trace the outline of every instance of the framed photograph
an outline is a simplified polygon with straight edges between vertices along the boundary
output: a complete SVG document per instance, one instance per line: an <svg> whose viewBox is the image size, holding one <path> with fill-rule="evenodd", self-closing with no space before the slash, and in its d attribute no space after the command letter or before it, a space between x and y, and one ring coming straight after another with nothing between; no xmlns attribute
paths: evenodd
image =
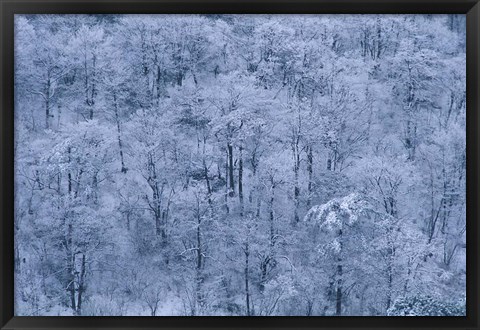
<svg viewBox="0 0 480 330"><path fill-rule="evenodd" d="M1 1L2 94L1 125L1 276L0 329L207 328L270 329L397 328L417 329L432 328L479 329L478 169L479 25L480 6L477 1L269 1L50 1Z"/></svg>

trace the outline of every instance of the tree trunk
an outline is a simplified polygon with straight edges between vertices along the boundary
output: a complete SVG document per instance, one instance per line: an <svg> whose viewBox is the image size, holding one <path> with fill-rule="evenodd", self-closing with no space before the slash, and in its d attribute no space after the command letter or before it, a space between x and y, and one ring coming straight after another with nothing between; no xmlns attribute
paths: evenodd
<svg viewBox="0 0 480 330"><path fill-rule="evenodd" d="M207 189L207 195L209 207L212 208L212 202L211 195L212 193L210 181L208 174L208 170L205 159L203 159L204 175L206 183ZM213 213L213 210L211 210L211 213Z"/></svg>
<svg viewBox="0 0 480 330"><path fill-rule="evenodd" d="M121 129L119 116L118 109L118 105L117 100L116 91L113 91L114 106L115 114L115 118L117 126L117 137L118 141L119 149L121 164L121 172L123 173L127 173L127 168L126 168L124 160L123 145L121 137Z"/></svg>
<svg viewBox="0 0 480 330"><path fill-rule="evenodd" d="M376 50L376 54L375 58L376 60L380 59L381 54L382 50L382 40L381 29L381 25L380 18L377 18L376 24L377 26Z"/></svg>
<svg viewBox="0 0 480 330"><path fill-rule="evenodd" d="M77 176L76 180L77 184L76 185L76 189L74 193L74 198L77 198L80 188L81 185L80 185L82 174L83 176L83 169L81 168L78 173Z"/></svg>
<svg viewBox="0 0 480 330"><path fill-rule="evenodd" d="M225 206L225 210L226 214L229 214L228 198L229 194L229 167L229 153L227 149L227 155L225 165Z"/></svg>
<svg viewBox="0 0 480 330"><path fill-rule="evenodd" d="M181 69L180 69L178 73L177 74L177 85L181 87L183 83L183 73Z"/></svg>
<svg viewBox="0 0 480 330"><path fill-rule="evenodd" d="M160 65L157 64L156 81L156 90L157 104L159 104L162 96L162 86L163 88L162 75Z"/></svg>
<svg viewBox="0 0 480 330"><path fill-rule="evenodd" d="M46 114L46 118L45 125L46 129L49 129L50 125L50 116L51 118L50 109L51 105L50 104L51 94L50 96L51 86L51 82L50 71L48 71L47 83L46 90L45 102Z"/></svg>
<svg viewBox="0 0 480 330"><path fill-rule="evenodd" d="M271 268L275 267L275 253L274 249L275 245L275 233L274 210L273 205L274 201L275 187L274 181L272 175L270 178L271 188L271 192L269 201L268 205L269 213L269 219L268 217L269 225L269 245L267 255L263 259L260 266L261 270L261 274L260 289L263 293L264 288L264 284L267 278L268 273Z"/></svg>
<svg viewBox="0 0 480 330"><path fill-rule="evenodd" d="M405 139L405 145L408 152L408 160L413 161L415 160L416 148L416 131L417 129L416 124L411 121L413 120L408 119L407 122L407 135Z"/></svg>
<svg viewBox="0 0 480 330"><path fill-rule="evenodd" d="M154 163L152 155L150 153L149 158L149 175L148 182L152 190L152 198L153 200L150 206L154 214L155 220L155 225L156 235L164 237L166 236L164 227L162 224L161 200L164 188L160 189L157 178L155 163Z"/></svg>
<svg viewBox="0 0 480 330"><path fill-rule="evenodd" d="M249 244L248 239L245 245L245 252L244 250L245 256L245 270L244 268L245 276L245 288L246 308L246 314L247 316L251 316L250 300L249 279Z"/></svg>
<svg viewBox="0 0 480 330"><path fill-rule="evenodd" d="M202 243L201 226L200 205L197 199L197 227L196 234L197 248L196 246L197 256L196 272L195 279L196 283L195 284L196 292L195 296L196 302L196 307L201 307L203 304L203 298L202 291L201 287L203 282L202 270L203 266L203 258Z"/></svg>
<svg viewBox="0 0 480 330"><path fill-rule="evenodd" d="M393 280L393 276L394 256L395 250L393 238L394 226L389 226L387 230L387 245L388 243L387 252L387 298L386 307L387 311L390 307L392 302ZM392 198L391 197L390 208L390 215L395 218L396 215L396 209Z"/></svg>
<svg viewBox="0 0 480 330"><path fill-rule="evenodd" d="M299 204L299 194L300 196L299 179L300 160L299 143L298 138L296 138L293 146L294 166L294 220L294 224L297 224L299 221L299 216L298 212Z"/></svg>
<svg viewBox="0 0 480 330"><path fill-rule="evenodd" d="M65 247L66 248L67 266L67 289L69 293L70 297L71 307L75 314L77 313L75 294L75 255L72 249L72 241L73 229L72 224L68 224L68 229Z"/></svg>
<svg viewBox="0 0 480 330"><path fill-rule="evenodd" d="M307 209L310 209L311 204L312 200L313 188L313 153L312 146L311 146L309 147L308 148L307 161L308 181L308 188L307 205Z"/></svg>
<svg viewBox="0 0 480 330"><path fill-rule="evenodd" d="M238 178L238 191L239 195L240 211L240 217L241 215L243 218L244 207L243 184L243 147L239 147L239 159Z"/></svg>
<svg viewBox="0 0 480 330"><path fill-rule="evenodd" d="M274 206L275 186L273 177L270 177L271 188L271 192L269 204L269 212L270 232L270 246L272 246L273 248L274 242L275 229L274 226Z"/></svg>
<svg viewBox="0 0 480 330"><path fill-rule="evenodd" d="M387 311L389 309L391 305L392 291L393 278L392 273L392 269L391 260L388 261L387 270L387 283L388 287L387 292L387 298L386 307Z"/></svg>
<svg viewBox="0 0 480 330"><path fill-rule="evenodd" d="M339 255L337 259L337 271L336 278L337 276L336 298L336 315L341 317L342 313L342 295L343 277L342 254L342 231L340 228L338 235L340 243L340 250Z"/></svg>
<svg viewBox="0 0 480 330"><path fill-rule="evenodd" d="M57 130L59 130L61 121L61 106L59 105L57 105Z"/></svg>
<svg viewBox="0 0 480 330"><path fill-rule="evenodd" d="M295 172L295 178L294 197L294 205L295 203L294 212L294 222L295 224L299 222L299 216L298 212L299 204L299 199L300 191L298 179L298 176L299 174L297 169Z"/></svg>
<svg viewBox="0 0 480 330"><path fill-rule="evenodd" d="M156 204L155 206L154 214L155 218L155 227L156 231L155 231L157 236L162 236L162 232L161 217L161 211L160 211L158 206ZM155 193L154 195L154 199L157 198ZM153 203L157 204L157 202L155 202Z"/></svg>
<svg viewBox="0 0 480 330"><path fill-rule="evenodd" d="M70 196L72 192L72 175L70 171L69 170L67 175L68 179L68 192ZM67 151L68 153L68 161L70 164L71 160L71 156L70 158L71 152L71 147L68 147Z"/></svg>
<svg viewBox="0 0 480 330"><path fill-rule="evenodd" d="M88 65L87 57L85 48L84 64L85 76L85 90L86 104L89 109L89 119L92 120L94 113L94 109L93 107L95 103L96 89L95 82L96 68L96 57L97 56L93 55L92 70L92 81L89 80Z"/></svg>
<svg viewBox="0 0 480 330"><path fill-rule="evenodd" d="M82 315L82 303L83 293L85 289L84 283L85 283L86 263L86 258L84 253L82 257L82 258L80 275L78 289L78 293L77 302L78 300L77 307L77 315L80 316Z"/></svg>
<svg viewBox="0 0 480 330"><path fill-rule="evenodd" d="M96 206L98 203L98 173L96 170L94 174L93 172L92 184L92 188L93 202Z"/></svg>
<svg viewBox="0 0 480 330"><path fill-rule="evenodd" d="M232 197L233 197L235 193L234 174L233 154L233 147L229 142L227 146L228 154L228 161L229 181L230 187L229 196Z"/></svg>

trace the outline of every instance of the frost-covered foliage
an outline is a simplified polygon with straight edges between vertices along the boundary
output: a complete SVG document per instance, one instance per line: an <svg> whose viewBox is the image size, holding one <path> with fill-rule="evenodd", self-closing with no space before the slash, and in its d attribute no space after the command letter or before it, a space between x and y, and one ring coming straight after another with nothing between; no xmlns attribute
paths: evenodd
<svg viewBox="0 0 480 330"><path fill-rule="evenodd" d="M15 15L15 298L17 315L167 316L240 315L250 316L299 315L458 315L465 306L465 158L465 15Z"/></svg>
<svg viewBox="0 0 480 330"><path fill-rule="evenodd" d="M397 299L391 308L387 312L388 316L466 316L466 311L465 300L461 300L457 302L453 302L436 299L430 296L412 296L414 297L401 298Z"/></svg>
<svg viewBox="0 0 480 330"><path fill-rule="evenodd" d="M361 214L366 212L368 208L368 203L357 193L353 193L343 198L334 198L325 204L312 207L305 216L304 221L309 222L321 223L321 226L330 229L343 227L342 217L346 219L345 223L351 226L356 222Z"/></svg>

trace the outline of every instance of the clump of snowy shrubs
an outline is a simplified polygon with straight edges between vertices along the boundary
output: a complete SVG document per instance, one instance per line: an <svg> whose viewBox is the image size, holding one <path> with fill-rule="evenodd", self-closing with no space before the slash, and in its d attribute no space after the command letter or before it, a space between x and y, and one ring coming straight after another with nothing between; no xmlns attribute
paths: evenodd
<svg viewBox="0 0 480 330"><path fill-rule="evenodd" d="M466 309L465 300L463 299L459 301L442 301L430 296L411 296L409 297L403 297L396 300L392 307L388 309L387 314L389 316L466 316Z"/></svg>

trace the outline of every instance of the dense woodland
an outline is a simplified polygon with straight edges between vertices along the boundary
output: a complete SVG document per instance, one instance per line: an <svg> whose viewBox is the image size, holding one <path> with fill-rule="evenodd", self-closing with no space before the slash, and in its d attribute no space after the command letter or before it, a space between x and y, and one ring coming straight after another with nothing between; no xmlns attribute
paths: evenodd
<svg viewBox="0 0 480 330"><path fill-rule="evenodd" d="M15 231L15 298L17 315L176 315L313 316L362 315L464 315L466 266L465 175L466 150L465 133L465 16L456 15L17 15L15 19Z"/></svg>

